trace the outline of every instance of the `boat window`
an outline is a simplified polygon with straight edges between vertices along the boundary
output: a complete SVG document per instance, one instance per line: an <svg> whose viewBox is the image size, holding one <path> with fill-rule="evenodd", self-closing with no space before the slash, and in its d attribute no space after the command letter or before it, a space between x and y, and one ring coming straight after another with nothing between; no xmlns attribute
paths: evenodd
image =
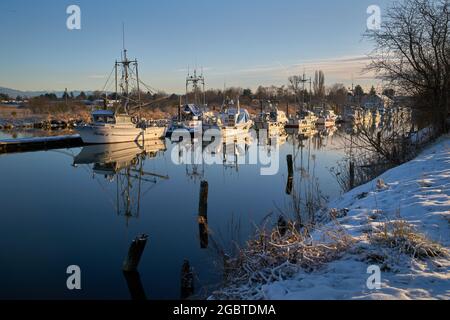
<svg viewBox="0 0 450 320"><path fill-rule="evenodd" d="M114 118L115 117L104 115L94 115L93 118L94 122L99 123L107 123L111 124L115 123Z"/></svg>

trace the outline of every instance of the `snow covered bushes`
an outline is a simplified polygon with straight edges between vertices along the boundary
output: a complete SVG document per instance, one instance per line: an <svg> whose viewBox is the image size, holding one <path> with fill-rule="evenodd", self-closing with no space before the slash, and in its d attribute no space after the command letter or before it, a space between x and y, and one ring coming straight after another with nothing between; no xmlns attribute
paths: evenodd
<svg viewBox="0 0 450 320"><path fill-rule="evenodd" d="M353 240L337 222L335 226L329 226L321 232L321 239L316 240L311 237L307 228L299 228L295 222L290 221L285 224L271 231L259 230L255 238L248 243L235 258L225 258L224 263L226 288L213 293L212 298L217 299L263 299L262 287L275 281L281 281L290 278L301 270L312 273L323 265L340 257L352 245Z"/></svg>

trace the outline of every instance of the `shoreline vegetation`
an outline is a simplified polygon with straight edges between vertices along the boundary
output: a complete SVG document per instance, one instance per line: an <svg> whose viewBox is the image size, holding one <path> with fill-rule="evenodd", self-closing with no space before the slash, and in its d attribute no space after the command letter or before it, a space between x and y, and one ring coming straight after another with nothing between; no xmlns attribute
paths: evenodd
<svg viewBox="0 0 450 320"><path fill-rule="evenodd" d="M329 203L327 208L318 212L318 223L313 226L299 227L295 219L279 224L272 229L259 229L254 237L233 257L224 256L224 286L212 293L209 299L251 300L274 299L430 299L450 299L448 284L450 274L450 135L444 135L425 149L414 159L387 171L377 178L344 194ZM367 270L372 264L381 268L381 289L369 290L365 284L369 276Z"/></svg>

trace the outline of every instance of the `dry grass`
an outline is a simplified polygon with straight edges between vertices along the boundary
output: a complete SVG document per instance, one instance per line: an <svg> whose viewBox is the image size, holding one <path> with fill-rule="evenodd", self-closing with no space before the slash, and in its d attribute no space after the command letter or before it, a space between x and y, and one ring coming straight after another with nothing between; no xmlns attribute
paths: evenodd
<svg viewBox="0 0 450 320"><path fill-rule="evenodd" d="M448 250L437 243L430 240L424 235L420 233L412 226L403 220L392 221L385 222L380 226L382 227L377 229L370 235L370 241L375 244L398 250L400 253L405 254L414 258L423 260L425 259L437 257L443 257L448 256Z"/></svg>
<svg viewBox="0 0 450 320"><path fill-rule="evenodd" d="M225 288L213 293L213 297L217 299L263 299L262 286L272 282L285 280L291 278L299 271L312 272L325 264L338 258L352 245L353 239L337 224L322 232L324 238L320 241L312 240L307 229L299 229L294 221L286 224L271 231L259 230L253 240L250 240L244 248L240 250L234 258L224 257L224 272Z"/></svg>

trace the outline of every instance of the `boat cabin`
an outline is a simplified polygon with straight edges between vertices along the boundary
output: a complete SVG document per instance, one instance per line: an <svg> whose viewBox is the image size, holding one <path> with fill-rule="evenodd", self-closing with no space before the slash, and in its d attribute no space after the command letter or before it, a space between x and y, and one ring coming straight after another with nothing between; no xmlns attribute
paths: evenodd
<svg viewBox="0 0 450 320"><path fill-rule="evenodd" d="M117 114L114 112L110 110L98 110L93 112L92 113L92 120L94 124L102 125L103 124L129 124L133 121L131 121L131 116L125 114L121 115Z"/></svg>

